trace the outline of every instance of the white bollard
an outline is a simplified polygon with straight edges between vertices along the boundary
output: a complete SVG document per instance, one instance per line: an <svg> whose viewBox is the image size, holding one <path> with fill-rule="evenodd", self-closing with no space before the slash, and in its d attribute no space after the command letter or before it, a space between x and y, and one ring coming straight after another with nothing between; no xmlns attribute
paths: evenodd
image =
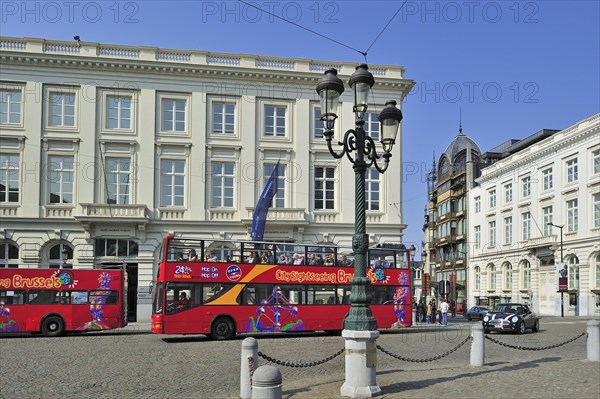
<svg viewBox="0 0 600 399"><path fill-rule="evenodd" d="M589 320L587 323L587 361L600 361L600 321L596 320Z"/></svg>
<svg viewBox="0 0 600 399"><path fill-rule="evenodd" d="M477 324L472 327L472 337L473 339L471 348L470 359L470 365L473 366L479 367L484 365L484 355L485 351L484 340L484 336L483 325Z"/></svg>
<svg viewBox="0 0 600 399"><path fill-rule="evenodd" d="M264 365L255 370L252 379L252 399L282 399L282 379L281 372L276 367L268 365Z"/></svg>
<svg viewBox="0 0 600 399"><path fill-rule="evenodd" d="M249 399L252 397L251 382L251 372L257 368L258 368L258 344L254 337L244 338L242 345L240 375L240 399Z"/></svg>

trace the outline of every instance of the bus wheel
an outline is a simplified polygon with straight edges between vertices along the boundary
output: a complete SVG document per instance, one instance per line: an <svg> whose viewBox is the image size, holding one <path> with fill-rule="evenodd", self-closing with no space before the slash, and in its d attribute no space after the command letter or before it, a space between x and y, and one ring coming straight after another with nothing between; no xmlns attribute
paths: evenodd
<svg viewBox="0 0 600 399"><path fill-rule="evenodd" d="M64 332L65 327L64 322L60 317L52 316L45 319L42 324L41 328L43 336L51 337L61 336Z"/></svg>
<svg viewBox="0 0 600 399"><path fill-rule="evenodd" d="M235 334L234 327L232 322L230 318L224 317L219 317L213 321L211 328L211 338L217 340L224 340L232 338Z"/></svg>

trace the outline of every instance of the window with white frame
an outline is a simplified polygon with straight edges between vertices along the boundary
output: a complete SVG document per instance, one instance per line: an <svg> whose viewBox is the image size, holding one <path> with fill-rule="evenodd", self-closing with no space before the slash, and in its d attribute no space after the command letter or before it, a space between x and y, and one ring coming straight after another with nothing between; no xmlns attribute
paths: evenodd
<svg viewBox="0 0 600 399"><path fill-rule="evenodd" d="M3 86L0 90L0 124L7 125L22 125L22 89L4 88Z"/></svg>
<svg viewBox="0 0 600 399"><path fill-rule="evenodd" d="M568 283L569 289L573 289L578 290L579 288L579 278L580 280L579 271L579 261L577 257L573 255L567 259L568 271Z"/></svg>
<svg viewBox="0 0 600 399"><path fill-rule="evenodd" d="M527 289L531 288L531 265L529 261L525 260L524 259L521 263L522 277L522 289Z"/></svg>
<svg viewBox="0 0 600 399"><path fill-rule="evenodd" d="M600 193L595 193L592 195L593 211L593 227L596 228L600 228Z"/></svg>
<svg viewBox="0 0 600 399"><path fill-rule="evenodd" d="M542 171L543 181L543 190L549 190L553 188L553 177L552 168L549 168Z"/></svg>
<svg viewBox="0 0 600 399"><path fill-rule="evenodd" d="M503 272L502 270L503 276L503 289L507 290L511 290L512 288L512 266L509 262L505 262L503 265Z"/></svg>
<svg viewBox="0 0 600 399"><path fill-rule="evenodd" d="M132 127L132 105L133 101L131 96L106 95L106 129L121 129L130 130Z"/></svg>
<svg viewBox="0 0 600 399"><path fill-rule="evenodd" d="M231 162L211 162L211 201L210 203L212 208L234 208L235 178L235 163Z"/></svg>
<svg viewBox="0 0 600 399"><path fill-rule="evenodd" d="M10 242L0 242L0 268L18 268L19 260L19 248L14 244Z"/></svg>
<svg viewBox="0 0 600 399"><path fill-rule="evenodd" d="M20 156L16 154L0 154L0 204L5 203L18 203L19 201L20 161Z"/></svg>
<svg viewBox="0 0 600 399"><path fill-rule="evenodd" d="M600 253L597 253L595 257L595 287L596 289L600 288Z"/></svg>
<svg viewBox="0 0 600 399"><path fill-rule="evenodd" d="M279 105L265 104L263 108L263 128L264 126L263 135L269 137L287 137L287 115L288 107L285 105Z"/></svg>
<svg viewBox="0 0 600 399"><path fill-rule="evenodd" d="M380 125L377 114L373 112L368 112L364 114L364 119L365 123L364 126L365 134L369 136L376 142L380 139L380 135L379 128L380 130Z"/></svg>
<svg viewBox="0 0 600 399"><path fill-rule="evenodd" d="M475 266L474 271L475 290L480 290L481 288L481 269L479 266Z"/></svg>
<svg viewBox="0 0 600 399"><path fill-rule="evenodd" d="M95 239L94 252L94 256L99 257L130 257L137 256L139 251L138 252L139 245L136 240L118 239Z"/></svg>
<svg viewBox="0 0 600 399"><path fill-rule="evenodd" d="M74 184L74 160L73 156L50 155L48 158L48 173L49 195L48 202L51 204L73 204Z"/></svg>
<svg viewBox="0 0 600 399"><path fill-rule="evenodd" d="M76 94L72 92L51 90L48 94L48 127L67 128L72 128L76 127Z"/></svg>
<svg viewBox="0 0 600 399"><path fill-rule="evenodd" d="M312 109L312 116L313 138L316 139L320 139L324 138L324 130L325 132L324 124L320 119L322 114L321 113L321 108L315 105Z"/></svg>
<svg viewBox="0 0 600 399"><path fill-rule="evenodd" d="M529 240L531 236L531 213L529 212L525 212L523 213L522 214L522 240Z"/></svg>
<svg viewBox="0 0 600 399"><path fill-rule="evenodd" d="M61 268L72 269L73 267L73 248L66 244L61 243L52 246L49 250L48 255L49 267L53 269ZM63 257L63 252L66 252L66 261Z"/></svg>
<svg viewBox="0 0 600 399"><path fill-rule="evenodd" d="M380 210L380 174L377 170L373 169L367 169L365 173L365 209L367 210L376 211Z"/></svg>
<svg viewBox="0 0 600 399"><path fill-rule="evenodd" d="M235 121L236 117L236 103L233 102L212 101L212 134L223 135L234 135L236 131Z"/></svg>
<svg viewBox="0 0 600 399"><path fill-rule="evenodd" d="M542 207L543 223L543 234L544 236L548 236L552 234L552 228L553 226L548 224L553 222L553 208L552 206Z"/></svg>
<svg viewBox="0 0 600 399"><path fill-rule="evenodd" d="M600 149L597 149L592 152L592 162L593 174L597 174L600 173Z"/></svg>
<svg viewBox="0 0 600 399"><path fill-rule="evenodd" d="M108 204L114 204L123 205L131 203L130 185L131 167L131 162L129 158L106 158L106 176L107 196L106 200Z"/></svg>
<svg viewBox="0 0 600 399"><path fill-rule="evenodd" d="M479 249L481 245L481 225L480 227L479 225L474 227L474 247L477 249Z"/></svg>
<svg viewBox="0 0 600 399"><path fill-rule="evenodd" d="M505 237L504 243L507 244L512 244L512 217L506 217L505 219L504 217L505 235L504 239Z"/></svg>
<svg viewBox="0 0 600 399"><path fill-rule="evenodd" d="M566 163L567 175L567 183L574 182L578 180L578 160L579 159L576 158L569 160Z"/></svg>
<svg viewBox="0 0 600 399"><path fill-rule="evenodd" d="M578 199L574 199L567 201L567 232L574 232L578 231Z"/></svg>
<svg viewBox="0 0 600 399"><path fill-rule="evenodd" d="M475 213L479 213L481 210L481 200L480 196L476 196L474 199Z"/></svg>
<svg viewBox="0 0 600 399"><path fill-rule="evenodd" d="M531 176L527 176L521 179L522 187L522 197L525 198L530 196L531 194Z"/></svg>
<svg viewBox="0 0 600 399"><path fill-rule="evenodd" d="M160 178L161 182L161 197L160 206L165 207L183 207L185 203L185 168L186 170L185 160L175 159L161 159L161 174Z"/></svg>
<svg viewBox="0 0 600 399"><path fill-rule="evenodd" d="M509 183L504 186L504 201L505 203L509 203L512 202L513 195L512 194L512 183Z"/></svg>
<svg viewBox="0 0 600 399"><path fill-rule="evenodd" d="M314 210L333 210L335 207L335 167L315 167L315 181L314 204Z"/></svg>
<svg viewBox="0 0 600 399"><path fill-rule="evenodd" d="M492 209L496 207L496 190L494 189L495 190L490 190L488 194L489 196L489 208Z"/></svg>
<svg viewBox="0 0 600 399"><path fill-rule="evenodd" d="M285 200L286 196L286 186L285 188L286 180L285 178L286 174L286 165L280 163L278 167L277 180L277 190L274 197L272 202L271 207L278 208L285 208L286 206ZM264 163L263 183L263 187L265 187L273 172L277 163Z"/></svg>
<svg viewBox="0 0 600 399"><path fill-rule="evenodd" d="M496 222L494 221L492 221L488 223L489 229L489 245L492 246L496 244Z"/></svg>
<svg viewBox="0 0 600 399"><path fill-rule="evenodd" d="M164 95L160 95L160 127L162 132L174 132L181 133L187 131L187 119L188 99L182 96L174 96L172 97Z"/></svg>
<svg viewBox="0 0 600 399"><path fill-rule="evenodd" d="M490 290L496 290L496 269L494 264L489 264L487 268L487 278L488 276L487 289Z"/></svg>

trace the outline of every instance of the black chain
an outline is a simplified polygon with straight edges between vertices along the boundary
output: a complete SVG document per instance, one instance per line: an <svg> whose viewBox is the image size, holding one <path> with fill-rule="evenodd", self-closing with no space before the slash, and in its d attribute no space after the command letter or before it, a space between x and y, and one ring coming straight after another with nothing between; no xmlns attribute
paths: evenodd
<svg viewBox="0 0 600 399"><path fill-rule="evenodd" d="M469 336L468 337L452 349L440 355L431 358L419 359L409 358L398 355L386 350L379 345L377 345L377 348L386 354L399 360L410 362L421 363L435 361L447 356L454 352L468 342L473 339Z"/></svg>
<svg viewBox="0 0 600 399"><path fill-rule="evenodd" d="M554 344L543 347L527 347L508 344L497 340L487 335L486 334L485 338L497 344L514 349L521 350L538 351L550 349L559 347L565 345L574 341L582 337L587 335L587 332L580 333L581 334L561 343Z"/></svg>
<svg viewBox="0 0 600 399"><path fill-rule="evenodd" d="M343 348L331 356L324 359L311 362L303 362L285 361L281 361L271 357L259 351L258 352L258 356L272 363L279 364L277 365L288 367L294 367L299 368L310 367L322 364L327 362L342 354L346 350Z"/></svg>

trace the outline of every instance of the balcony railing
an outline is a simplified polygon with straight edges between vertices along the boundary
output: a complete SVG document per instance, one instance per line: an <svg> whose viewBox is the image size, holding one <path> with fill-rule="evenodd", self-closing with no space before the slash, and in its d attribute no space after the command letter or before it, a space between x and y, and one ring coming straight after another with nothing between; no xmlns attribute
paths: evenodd
<svg viewBox="0 0 600 399"><path fill-rule="evenodd" d="M545 236L529 239L525 245L529 248L547 246L552 245L556 245L557 243L557 235L547 235L549 236Z"/></svg>
<svg viewBox="0 0 600 399"><path fill-rule="evenodd" d="M215 53L207 51L168 49L140 46L130 46L82 42L47 40L36 38L3 37L0 40L0 51L61 55L77 58L78 57L121 60L125 62L138 61L160 62L167 64L185 64L190 65L217 66L221 68L240 67L251 69L270 70L284 70L322 75L323 71L332 67L336 67L341 75L350 75L354 72L356 64L348 62L331 62L306 59L292 58L262 57L256 55ZM386 66L370 65L370 70L374 75L386 78L403 79L404 68L400 66Z"/></svg>
<svg viewBox="0 0 600 399"><path fill-rule="evenodd" d="M149 218L146 205L135 204L131 205L101 204L81 204L81 213L75 217L80 218Z"/></svg>

